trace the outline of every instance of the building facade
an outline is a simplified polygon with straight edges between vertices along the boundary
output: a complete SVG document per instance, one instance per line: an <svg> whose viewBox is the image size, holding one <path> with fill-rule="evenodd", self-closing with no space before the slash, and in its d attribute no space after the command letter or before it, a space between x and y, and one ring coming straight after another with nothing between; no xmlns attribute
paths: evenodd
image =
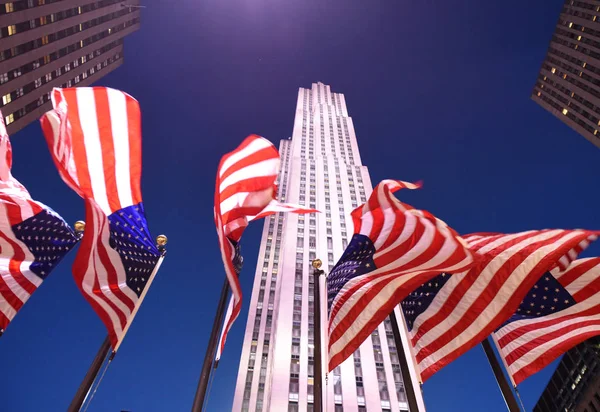
<svg viewBox="0 0 600 412"><path fill-rule="evenodd" d="M600 336L582 343L566 352L551 378L549 383L534 408L534 412L596 412L600 411Z"/></svg>
<svg viewBox="0 0 600 412"><path fill-rule="evenodd" d="M367 167L362 165L352 119L348 114L344 94L332 93L329 86L320 83L299 90L292 138L280 142L281 168L277 182L279 200L296 203L318 209L321 213L307 215L279 214L266 219L263 231L237 381L233 411L312 411L314 395L314 288L311 261L317 257L323 261L323 269L329 272L341 255L353 233L350 212L370 196L372 186ZM402 376L390 322L386 320L348 360L326 376L327 411L408 411Z"/></svg>
<svg viewBox="0 0 600 412"><path fill-rule="evenodd" d="M593 0L566 0L532 94L532 99L595 145L600 147L600 2Z"/></svg>
<svg viewBox="0 0 600 412"><path fill-rule="evenodd" d="M50 92L55 87L87 86L109 73L123 63L123 38L139 28L140 20L139 0L103 0L99 1L79 0L26 0L10 1L0 0L0 106L9 134L15 133L51 109Z"/></svg>

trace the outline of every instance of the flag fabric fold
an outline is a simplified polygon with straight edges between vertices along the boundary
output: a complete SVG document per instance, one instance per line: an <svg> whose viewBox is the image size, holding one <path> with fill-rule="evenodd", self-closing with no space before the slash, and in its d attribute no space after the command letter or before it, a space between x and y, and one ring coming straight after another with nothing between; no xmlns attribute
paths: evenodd
<svg viewBox="0 0 600 412"><path fill-rule="evenodd" d="M2 114L0 112L0 334L3 333L16 314L59 262L76 245L77 239L73 231L65 221L49 207L32 199L26 188L12 176L12 150Z"/></svg>
<svg viewBox="0 0 600 412"><path fill-rule="evenodd" d="M514 385L518 384L528 377L544 368L561 355L578 344L594 336L600 335L600 257L575 260L567 269L562 271L558 268L544 274L529 291L511 318L495 332L492 336Z"/></svg>
<svg viewBox="0 0 600 412"><path fill-rule="evenodd" d="M528 292L543 274L554 268L564 270L577 254L596 238L597 232L582 230L536 230L511 234L480 233L464 236L472 250L480 255L479 261L467 271L453 274L443 273L423 284L402 301L402 306L422 381L426 380L443 367L482 341L512 315Z"/></svg>
<svg viewBox="0 0 600 412"><path fill-rule="evenodd" d="M141 122L138 102L127 94L117 90L102 87L54 89L52 93L53 109L41 118L41 123L53 160L63 180L84 199L86 214L86 227L73 268L73 274L78 287L107 328L113 350L117 349L139 306L155 274L161 254L149 232L145 215L140 186L142 164L141 159Z"/></svg>
<svg viewBox="0 0 600 412"><path fill-rule="evenodd" d="M297 205L282 203L275 199L277 190L275 183L279 170L280 159L278 151L272 143L258 135L249 135L239 147L223 156L218 167L215 194L214 215L220 249L228 281L232 291L232 302L223 326L219 348L219 357L223 349L228 332L241 310L242 294L238 277L240 266L236 269L234 260L241 260L239 253L239 243L243 232L250 222L280 212L303 213L313 213L318 211Z"/></svg>
<svg viewBox="0 0 600 412"><path fill-rule="evenodd" d="M417 189L421 185L392 180L384 180L376 186L367 203L352 211L354 234L347 248L327 278L327 285L329 316L329 370L333 370L357 349L369 335L409 293L423 283L441 272L461 272L473 265L476 257L454 230L428 212L416 209L398 200L392 193L402 188Z"/></svg>

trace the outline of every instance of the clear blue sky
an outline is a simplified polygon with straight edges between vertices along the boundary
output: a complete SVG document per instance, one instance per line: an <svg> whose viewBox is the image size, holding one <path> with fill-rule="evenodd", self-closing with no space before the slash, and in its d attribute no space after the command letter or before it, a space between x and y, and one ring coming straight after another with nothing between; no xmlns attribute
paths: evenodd
<svg viewBox="0 0 600 412"><path fill-rule="evenodd" d="M193 399L223 275L212 216L214 179L218 158L252 132L276 141L291 135L298 87L321 81L344 93L356 126L363 163L369 167L374 183L384 178L425 181L422 191L398 193L403 200L437 214L462 233L489 231L509 232L547 228L600 228L598 178L600 151L531 101L529 97L559 13L563 0L495 1L455 0L381 1L152 0L142 12L142 29L126 40L125 64L100 83L123 90L140 100L143 116L144 146L143 191L151 232L169 235L169 254L89 411L189 411ZM25 306L0 340L2 411L64 411L107 332L76 288L70 272L73 253L60 265ZM424 384L425 401L430 412L501 411L506 410L480 346L475 348ZM64 185L53 166L39 127L36 123L14 136L14 172L35 198L50 205L71 222L84 217L83 202ZM210 411L227 411L231 408L247 308L242 313L231 334L211 392ZM260 223L249 230L242 241L246 264L241 276L248 303L261 228ZM522 383L521 391L528 409L533 408L555 365ZM599 244L586 255L600 255Z"/></svg>

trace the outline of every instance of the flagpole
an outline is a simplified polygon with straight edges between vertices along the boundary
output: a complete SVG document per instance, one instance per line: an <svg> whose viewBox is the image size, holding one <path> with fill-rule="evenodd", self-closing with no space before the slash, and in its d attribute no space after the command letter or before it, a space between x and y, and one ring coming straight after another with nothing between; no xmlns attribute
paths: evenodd
<svg viewBox="0 0 600 412"><path fill-rule="evenodd" d="M221 292L220 298L217 306L217 310L214 318L213 325L206 350L200 377L192 408L192 412L201 412L203 409L207 389L209 382L218 342L219 331L225 315L227 297L230 287L227 279L225 279Z"/></svg>
<svg viewBox="0 0 600 412"><path fill-rule="evenodd" d="M93 384L107 356L109 355L111 348L109 337L107 336L103 342L87 373L84 378L77 391L68 409L68 412L79 412L88 395Z"/></svg>
<svg viewBox="0 0 600 412"><path fill-rule="evenodd" d="M508 411L513 412L521 412L515 396L511 389L490 343L489 338L487 338L481 343L498 385L506 404Z"/></svg>
<svg viewBox="0 0 600 412"><path fill-rule="evenodd" d="M102 365L103 364L111 349L109 337L107 335L89 368L72 401L68 408L68 412L79 412L86 399ZM85 228L85 221L76 221L74 227L75 235L78 241L82 238Z"/></svg>
<svg viewBox="0 0 600 412"><path fill-rule="evenodd" d="M144 298L163 260L166 253L165 246L167 242L167 236L160 235L156 237L156 242L161 255L155 266L135 308L128 320L127 324L115 349L111 351L111 345L109 336L106 337L101 346L88 371L78 389L68 409L68 412L79 412L89 395L91 388L98 376L98 374L106 358L110 355L109 360L109 364L113 359L120 344ZM85 222L81 221L77 221L74 226L76 237L80 240L85 230Z"/></svg>
<svg viewBox="0 0 600 412"><path fill-rule="evenodd" d="M393 309L389 316L391 323L396 348L398 355L401 372L404 383L404 387L407 397L408 404L410 412L418 412L420 411L417 400L416 391L420 389L412 379L408 363L408 356L404 348L399 328L399 324L394 310Z"/></svg>
<svg viewBox="0 0 600 412"><path fill-rule="evenodd" d="M314 321L314 380L313 393L314 398L313 403L315 412L323 412L325 409L323 403L323 378L322 351L321 317L320 290L320 280L321 276L324 276L324 271L320 269L322 263L320 259L317 259L312 261L314 280L314 299L313 303Z"/></svg>
<svg viewBox="0 0 600 412"><path fill-rule="evenodd" d="M204 405L208 386L213 368L212 367L214 361L219 339L219 333L226 311L226 305L227 298L230 288L228 280L225 279L222 289L215 316L204 359L200 377L192 408L192 412L202 412ZM236 273L239 277L243 264L243 257L242 257L239 243L229 240L235 248L235 253L232 262Z"/></svg>

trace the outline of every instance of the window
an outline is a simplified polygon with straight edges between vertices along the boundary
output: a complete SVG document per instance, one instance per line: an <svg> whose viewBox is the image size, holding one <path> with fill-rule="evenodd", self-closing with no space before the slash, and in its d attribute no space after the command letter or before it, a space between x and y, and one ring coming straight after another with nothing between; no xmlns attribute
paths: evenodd
<svg viewBox="0 0 600 412"><path fill-rule="evenodd" d="M10 93L7 94L2 97L3 105L5 105L11 102L12 99Z"/></svg>
<svg viewBox="0 0 600 412"><path fill-rule="evenodd" d="M6 115L5 122L7 125L12 123L13 121L14 123L14 114L11 114L7 116Z"/></svg>
<svg viewBox="0 0 600 412"><path fill-rule="evenodd" d="M8 35L10 36L16 34L16 26L14 25L10 25L6 28L8 28Z"/></svg>

